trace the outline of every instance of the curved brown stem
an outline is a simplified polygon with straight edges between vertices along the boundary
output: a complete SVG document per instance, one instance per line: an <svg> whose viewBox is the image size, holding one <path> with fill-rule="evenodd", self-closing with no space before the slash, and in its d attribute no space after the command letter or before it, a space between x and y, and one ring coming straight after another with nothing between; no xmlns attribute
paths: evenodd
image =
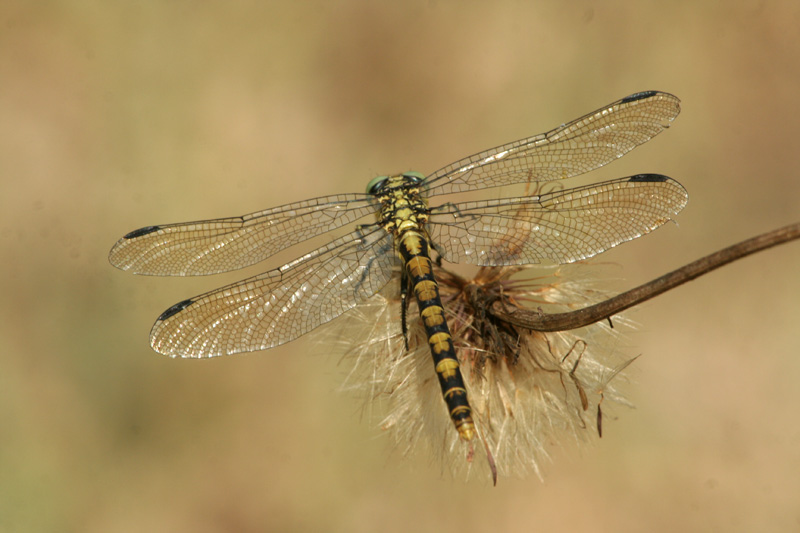
<svg viewBox="0 0 800 533"><path fill-rule="evenodd" d="M795 223L763 234L723 249L686 265L654 280L594 305L573 311L553 314L507 306L500 301L494 301L489 310L492 315L498 319L524 328L546 332L561 331L579 328L609 318L613 315L647 300L720 267L749 255L796 239L800 237L800 223Z"/></svg>

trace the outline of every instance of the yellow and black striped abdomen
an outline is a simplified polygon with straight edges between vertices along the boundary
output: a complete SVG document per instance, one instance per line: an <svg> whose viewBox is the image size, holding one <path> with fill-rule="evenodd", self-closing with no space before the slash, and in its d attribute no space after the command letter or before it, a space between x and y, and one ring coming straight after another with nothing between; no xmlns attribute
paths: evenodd
<svg viewBox="0 0 800 533"><path fill-rule="evenodd" d="M400 230L398 237L398 250L403 260L405 269L418 304L420 314L434 361L435 368L449 413L462 439L471 440L475 434L475 428L464 382L460 371L449 328L446 321L437 283L434 278L427 240L419 229L408 226Z"/></svg>

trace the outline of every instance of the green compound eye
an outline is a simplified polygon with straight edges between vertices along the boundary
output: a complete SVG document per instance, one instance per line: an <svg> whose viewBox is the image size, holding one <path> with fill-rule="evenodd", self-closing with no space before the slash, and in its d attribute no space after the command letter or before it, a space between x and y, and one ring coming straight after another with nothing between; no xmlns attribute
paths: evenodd
<svg viewBox="0 0 800 533"><path fill-rule="evenodd" d="M385 182L390 176L378 176L372 179L368 184L365 191L369 194L374 194L378 192L382 187Z"/></svg>

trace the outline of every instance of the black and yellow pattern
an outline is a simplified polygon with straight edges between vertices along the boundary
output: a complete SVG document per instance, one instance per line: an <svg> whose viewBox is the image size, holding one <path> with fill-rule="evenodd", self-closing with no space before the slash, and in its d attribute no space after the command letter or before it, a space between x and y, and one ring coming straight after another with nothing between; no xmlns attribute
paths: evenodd
<svg viewBox="0 0 800 533"><path fill-rule="evenodd" d="M405 271L418 304L419 311L433 358L435 368L449 413L461 438L468 441L474 437L475 429L465 386L439 294L439 288L434 276L424 224L427 220L428 212L425 200L421 198L419 186L423 177L416 173L378 178L370 184L369 191L380 199L382 207L378 215L378 221L386 231L394 234L398 252L402 258Z"/></svg>

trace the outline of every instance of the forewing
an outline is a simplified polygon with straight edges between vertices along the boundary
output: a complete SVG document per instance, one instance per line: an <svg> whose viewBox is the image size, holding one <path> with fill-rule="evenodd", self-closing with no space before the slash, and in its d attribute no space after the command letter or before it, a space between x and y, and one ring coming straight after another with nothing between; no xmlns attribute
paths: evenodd
<svg viewBox="0 0 800 533"><path fill-rule="evenodd" d="M267 349L290 341L335 318L380 290L390 279L397 261L393 248L392 236L379 226L371 226L366 231L361 228L279 268L179 303L164 312L155 323L151 333L151 345L157 352L174 357L206 357Z"/></svg>
<svg viewBox="0 0 800 533"><path fill-rule="evenodd" d="M567 263L587 258L652 231L681 211L688 201L688 194L679 183L669 177L653 174L645 174L534 196L443 205L432 210L428 224L428 230L435 248L447 261L487 266L531 264L547 261Z"/></svg>
<svg viewBox="0 0 800 533"><path fill-rule="evenodd" d="M539 182L560 179L578 175L600 167L622 156L637 146L644 143L668 127L680 112L680 100L676 97L665 92L649 91L631 95L548 132L493 148L448 165L429 176L424 189L429 196L528 182Z"/></svg>
<svg viewBox="0 0 800 533"><path fill-rule="evenodd" d="M374 213L376 209L373 198L365 194L344 194L312 199L238 217L145 227L127 234L114 245L109 254L109 262L118 268L138 274L172 276L206 275L238 269L257 263L286 248Z"/></svg>

